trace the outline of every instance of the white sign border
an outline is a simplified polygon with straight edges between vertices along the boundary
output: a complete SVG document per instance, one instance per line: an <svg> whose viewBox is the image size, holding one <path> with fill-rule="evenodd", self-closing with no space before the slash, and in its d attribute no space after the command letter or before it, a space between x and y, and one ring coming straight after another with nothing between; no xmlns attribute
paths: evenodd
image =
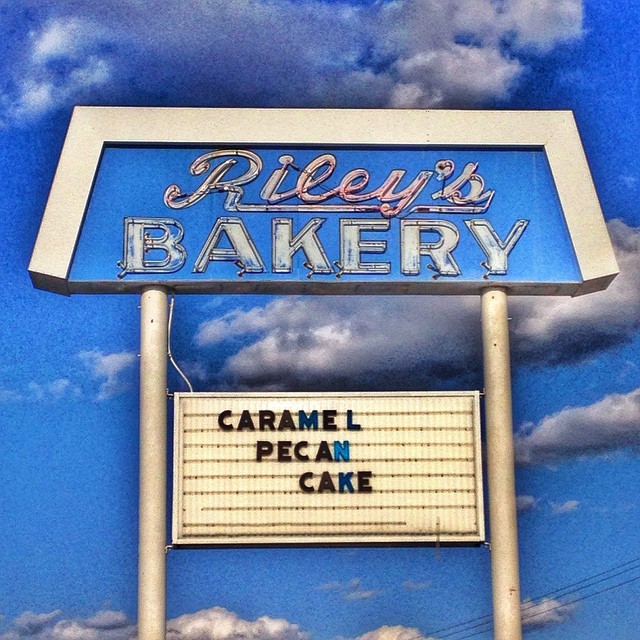
<svg viewBox="0 0 640 640"><path fill-rule="evenodd" d="M349 284L345 283L220 283L203 281L196 284L176 285L175 290L187 293L235 292L240 293L406 293L478 294L483 287L494 285L504 286L511 295L580 295L605 289L619 271L572 111L341 110L321 109L237 109L138 107L81 107L74 110L29 267L34 286L59 293L132 293L154 284L167 285L161 281L68 283L69 273L103 148L108 144L148 145L211 144L350 145L400 146L404 145L447 146L463 148L542 148L547 156L576 256L583 282L552 285L528 282L517 283L494 280L482 283L437 282Z"/></svg>
<svg viewBox="0 0 640 640"><path fill-rule="evenodd" d="M349 394L338 392L193 392L174 393L173 480L172 525L172 545L179 547L210 547L321 546L423 546L427 545L460 546L478 546L486 541L481 431L480 406L480 391L444 391L440 392L419 391L415 392L360 392ZM440 397L469 397L473 399L475 492L477 508L477 533L462 536L445 533L438 535L378 535L374 536L360 535L333 537L329 534L300 536L275 536L271 538L243 536L236 541L224 540L215 537L207 538L180 537L180 516L183 507L182 500L181 460L183 455L182 442L182 429L179 423L179 401L181 397L222 398L244 399L251 398L277 399L288 398L321 399L344 398L348 395L362 398Z"/></svg>

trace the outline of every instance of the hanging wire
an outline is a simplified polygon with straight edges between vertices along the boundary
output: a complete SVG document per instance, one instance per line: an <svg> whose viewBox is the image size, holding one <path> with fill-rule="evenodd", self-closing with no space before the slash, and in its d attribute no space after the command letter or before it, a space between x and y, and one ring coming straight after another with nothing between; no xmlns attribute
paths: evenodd
<svg viewBox="0 0 640 640"><path fill-rule="evenodd" d="M529 622L538 617L545 615L550 612L565 607L570 606L576 603L613 590L640 580L640 576L635 577L627 580L576 598L528 616L523 615L522 620L523 624ZM482 630L476 631L467 635L458 637L458 640L463 640L490 632L493 625L489 628Z"/></svg>
<svg viewBox="0 0 640 640"><path fill-rule="evenodd" d="M526 624L550 612L619 588L640 580L640 575L631 578L596 590L555 605L539 612L528 611L539 606L541 600L551 597L562 598L608 581L634 570L640 569L640 556L612 567L605 571L591 575L586 578L539 595L521 605L522 623ZM457 640L462 640L474 637L490 632L493 626L493 616L489 614L484 616L472 618L456 624L446 626L426 634L413 637L407 640L421 640L427 637L436 637L442 639L458 636Z"/></svg>
<svg viewBox="0 0 640 640"><path fill-rule="evenodd" d="M167 344L167 351L169 359L174 368L185 382L190 392L193 393L193 388L190 382L175 360L172 353L171 348L172 324L175 299L175 295L171 294L169 309Z"/></svg>
<svg viewBox="0 0 640 640"><path fill-rule="evenodd" d="M612 579L628 572L640 569L640 557L639 557L583 579L554 590L538 595L523 603L521 608L522 622L525 623L547 612L567 606L584 598L583 597L564 603L559 604L542 612L527 614L528 610L537 607L539 602L547 598L561 598ZM493 615L489 614L478 618L473 618L457 624L438 629L428 635L435 635L449 632L438 636L439 638L444 639L491 624ZM457 640L488 632L490 628L461 637ZM598 591L592 595L598 595ZM638 579L634 577L631 581Z"/></svg>

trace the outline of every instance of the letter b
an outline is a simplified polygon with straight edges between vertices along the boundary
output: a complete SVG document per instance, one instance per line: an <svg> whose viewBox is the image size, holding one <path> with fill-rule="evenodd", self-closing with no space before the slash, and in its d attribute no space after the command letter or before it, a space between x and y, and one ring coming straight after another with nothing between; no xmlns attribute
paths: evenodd
<svg viewBox="0 0 640 640"><path fill-rule="evenodd" d="M123 269L117 276L121 278L131 273L172 273L178 271L184 264L187 256L186 251L180 242L185 234L182 226L177 220L170 218L137 218L129 217L124 219L124 244L123 259L118 265Z"/></svg>

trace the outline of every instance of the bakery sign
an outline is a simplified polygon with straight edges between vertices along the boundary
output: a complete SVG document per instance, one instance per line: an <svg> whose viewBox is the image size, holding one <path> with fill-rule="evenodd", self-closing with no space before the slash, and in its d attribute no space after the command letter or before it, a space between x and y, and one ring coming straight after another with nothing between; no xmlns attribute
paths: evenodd
<svg viewBox="0 0 640 640"><path fill-rule="evenodd" d="M177 292L322 293L476 293L489 284L505 285L512 293L577 294L605 287L617 269L572 117L568 113L239 110L79 108L75 111L29 269L35 285L64 293L141 291L148 284L163 284Z"/></svg>
<svg viewBox="0 0 640 640"><path fill-rule="evenodd" d="M183 271L215 278L230 271L219 263L231 263L237 277L269 274L269 279L299 277L299 267L306 269L306 279L375 276L384 278L396 271L403 276L419 276L426 265L432 278L463 276L454 254L460 242L460 231L455 223L442 217L430 218L416 214L482 215L488 210L496 191L485 188L476 162L468 161L457 176L453 159L438 159L428 171L415 163L425 160L425 153L410 153L377 149L380 156L377 166L395 167L403 155L408 166L416 167L414 176L407 177L408 169L390 168L378 186L369 186L376 171L366 167L366 154L341 149L330 152L295 150L299 158L311 158L301 164L289 150L219 149L199 155L189 166L190 176L205 176L193 182L193 190L172 183L164 192L164 204L172 211L194 208L193 213L214 209L224 214L215 218L200 249L191 255L185 248L185 229L192 212L184 212L184 224L175 218L126 218L120 279L133 274L162 274ZM486 257L486 273L506 275L508 258L527 226L528 220L517 220L502 240L487 218L465 218L464 223ZM425 202L421 197L433 178L436 189ZM335 178L339 158L348 168L342 177ZM219 201L208 206L196 206L207 198ZM254 202L247 202L247 192L254 191ZM275 169L264 171L265 163L271 161ZM399 259L399 265L392 265L392 255ZM392 218L399 218L392 232ZM154 249L160 256L153 260Z"/></svg>
<svg viewBox="0 0 640 640"><path fill-rule="evenodd" d="M276 393L175 393L173 539L175 545L383 543L455 543L478 544L485 539L480 444L479 392L397 393Z"/></svg>

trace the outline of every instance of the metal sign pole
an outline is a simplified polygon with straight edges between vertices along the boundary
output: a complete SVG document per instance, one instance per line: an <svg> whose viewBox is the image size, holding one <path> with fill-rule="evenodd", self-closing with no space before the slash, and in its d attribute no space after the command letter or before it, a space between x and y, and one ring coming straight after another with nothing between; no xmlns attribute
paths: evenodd
<svg viewBox="0 0 640 640"><path fill-rule="evenodd" d="M166 510L167 488L167 355L168 299L166 287L149 287L144 290L141 297L140 418L140 469L138 599L138 640L165 640L166 628Z"/></svg>
<svg viewBox="0 0 640 640"><path fill-rule="evenodd" d="M515 475L511 383L507 295L506 290L498 287L490 287L482 291L482 321L488 478L491 543L494 640L522 640L522 631L520 600L519 567L515 483Z"/></svg>

